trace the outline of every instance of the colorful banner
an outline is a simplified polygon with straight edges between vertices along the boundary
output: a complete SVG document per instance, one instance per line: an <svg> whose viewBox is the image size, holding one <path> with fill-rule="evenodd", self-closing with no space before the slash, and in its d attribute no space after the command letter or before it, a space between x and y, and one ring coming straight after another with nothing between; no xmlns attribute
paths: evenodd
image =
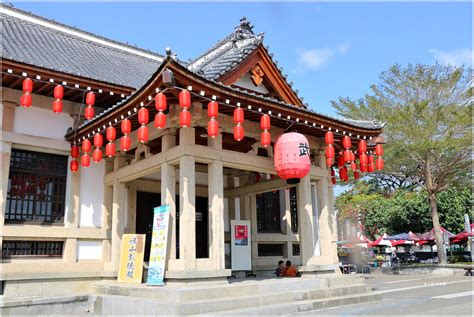
<svg viewBox="0 0 474 317"><path fill-rule="evenodd" d="M118 281L125 283L141 283L142 281L143 268L144 254L144 250L146 235L142 234L122 234L121 251L120 260L119 264Z"/></svg>
<svg viewBox="0 0 474 317"><path fill-rule="evenodd" d="M154 208L154 213L152 237L150 255L149 266L147 280L147 285L164 285L164 277L167 248L167 242L169 222L169 205L165 205Z"/></svg>

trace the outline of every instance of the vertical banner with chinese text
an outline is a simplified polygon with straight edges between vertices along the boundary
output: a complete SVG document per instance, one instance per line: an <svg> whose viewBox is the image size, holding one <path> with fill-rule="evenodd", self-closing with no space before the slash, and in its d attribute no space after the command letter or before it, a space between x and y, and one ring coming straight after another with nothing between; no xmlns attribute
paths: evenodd
<svg viewBox="0 0 474 317"><path fill-rule="evenodd" d="M154 207L154 214L152 235L150 255L149 266L147 278L147 285L164 285L164 276L166 260L169 219L169 205L164 205L159 207Z"/></svg>
<svg viewBox="0 0 474 317"><path fill-rule="evenodd" d="M142 234L122 234L121 249L118 277L118 282L131 283L141 283L142 281L143 268L144 254L144 250L146 235Z"/></svg>

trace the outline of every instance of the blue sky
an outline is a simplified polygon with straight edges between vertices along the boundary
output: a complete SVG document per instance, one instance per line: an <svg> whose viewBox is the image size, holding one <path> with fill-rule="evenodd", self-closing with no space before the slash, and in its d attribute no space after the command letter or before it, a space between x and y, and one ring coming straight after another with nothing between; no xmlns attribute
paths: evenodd
<svg viewBox="0 0 474 317"><path fill-rule="evenodd" d="M265 32L265 42L296 88L314 110L331 115L336 115L329 102L341 96L359 98L369 91L370 85L376 83L380 73L395 63L403 64L416 63L432 64L436 62L472 65L472 5L468 3L219 3L14 3L18 8L119 41L126 42L164 54L165 47L169 46L184 60L195 57L231 32L242 16L248 17L255 26L254 32ZM336 194L343 190L337 187Z"/></svg>

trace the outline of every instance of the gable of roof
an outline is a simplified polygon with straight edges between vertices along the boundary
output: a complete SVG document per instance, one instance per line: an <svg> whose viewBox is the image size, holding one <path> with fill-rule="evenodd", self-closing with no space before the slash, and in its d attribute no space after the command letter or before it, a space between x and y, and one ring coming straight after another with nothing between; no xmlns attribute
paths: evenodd
<svg viewBox="0 0 474 317"><path fill-rule="evenodd" d="M156 70L164 58L155 53L133 47L129 45L111 40L27 13L23 11L2 5L0 6L2 31L2 58L64 73L132 88L140 88Z"/></svg>
<svg viewBox="0 0 474 317"><path fill-rule="evenodd" d="M283 70L277 66L278 62L273 59L273 55L268 52L268 47L263 46L264 33L254 34L252 24L244 17L232 33L218 42L212 47L195 59L190 62L187 66L189 70L208 79L222 82L228 85L234 84L245 75L249 73L251 67L254 67L257 63L266 68L267 78L270 77L270 85L275 89L284 92L275 94L281 100L301 107L306 108L302 98L298 96L297 91L291 88L292 84L286 81L287 76L283 74ZM257 59L249 61L251 57L255 57Z"/></svg>

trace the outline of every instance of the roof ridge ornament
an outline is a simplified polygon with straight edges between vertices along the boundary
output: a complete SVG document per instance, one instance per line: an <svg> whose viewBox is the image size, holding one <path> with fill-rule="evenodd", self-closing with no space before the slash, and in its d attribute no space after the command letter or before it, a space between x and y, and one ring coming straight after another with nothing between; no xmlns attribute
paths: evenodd
<svg viewBox="0 0 474 317"><path fill-rule="evenodd" d="M172 60L177 62L178 61L177 54L172 51L170 47L166 47L165 50L166 54L166 58L168 59L172 59Z"/></svg>
<svg viewBox="0 0 474 317"><path fill-rule="evenodd" d="M251 23L246 17L244 17L240 19L239 24L235 29L232 39L233 42L247 38L253 37L256 35L253 31L254 26Z"/></svg>

